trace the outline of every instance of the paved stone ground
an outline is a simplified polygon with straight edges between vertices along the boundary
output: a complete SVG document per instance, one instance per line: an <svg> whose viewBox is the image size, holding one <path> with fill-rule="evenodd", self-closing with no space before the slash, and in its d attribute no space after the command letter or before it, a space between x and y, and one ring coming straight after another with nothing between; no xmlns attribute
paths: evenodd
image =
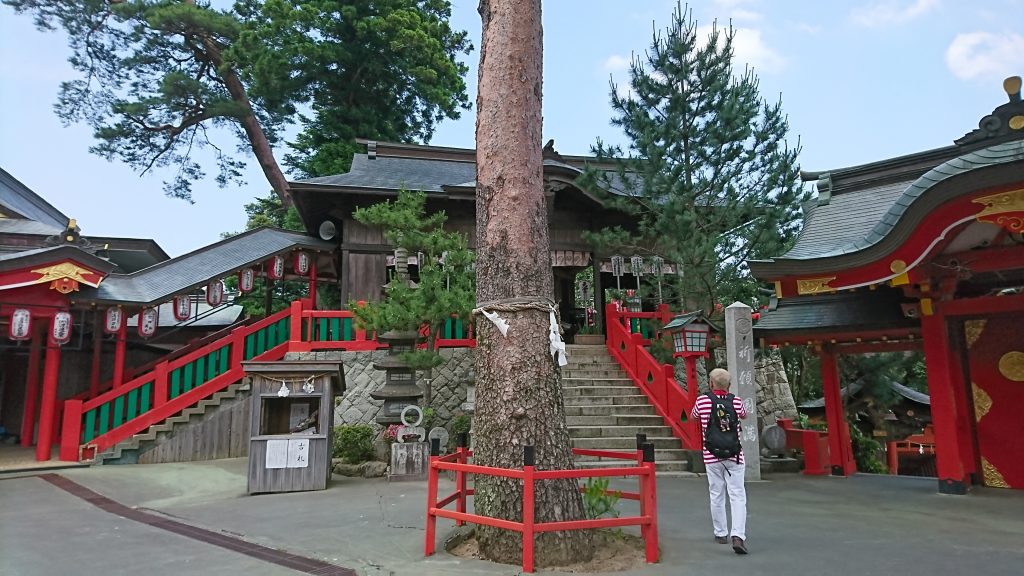
<svg viewBox="0 0 1024 576"><path fill-rule="evenodd" d="M859 475L849 479L779 475L749 485L748 556L738 556L712 541L705 480L689 478L659 478L662 562L623 573L630 576L699 575L741 571L747 575L813 574L848 575L895 574L936 576L980 572L993 575L1018 573L1024 562L1024 492L978 488L966 497L937 495L935 480ZM442 552L429 559L423 559L425 484L336 477L327 491L249 496L245 494L245 459L199 463L97 467L62 471L58 473L121 503L252 542L348 567L366 575L518 575L518 568L456 558ZM298 574L285 568L109 514L36 477L0 478L0 574L22 576L65 574L236 574L255 575ZM452 523L441 521L438 548ZM624 515L636 511L623 504Z"/></svg>

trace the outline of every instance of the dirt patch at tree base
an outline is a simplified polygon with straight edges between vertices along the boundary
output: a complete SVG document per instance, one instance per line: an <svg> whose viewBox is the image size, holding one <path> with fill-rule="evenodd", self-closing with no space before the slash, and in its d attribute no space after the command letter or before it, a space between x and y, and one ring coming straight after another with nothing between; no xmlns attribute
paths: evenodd
<svg viewBox="0 0 1024 576"><path fill-rule="evenodd" d="M591 561L559 566L543 566L542 569L572 573L597 573L626 571L645 564L645 544L642 538L619 531L599 530L594 532L595 553ZM445 547L450 554L460 557L487 560L480 555L475 533L471 529L453 534L449 539Z"/></svg>

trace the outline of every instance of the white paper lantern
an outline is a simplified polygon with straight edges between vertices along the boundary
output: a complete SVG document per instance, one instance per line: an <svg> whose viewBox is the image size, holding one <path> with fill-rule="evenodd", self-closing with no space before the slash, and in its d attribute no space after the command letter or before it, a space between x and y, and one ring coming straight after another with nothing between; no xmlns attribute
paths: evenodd
<svg viewBox="0 0 1024 576"><path fill-rule="evenodd" d="M296 274L305 276L310 270L310 255L304 251L295 252L293 269Z"/></svg>
<svg viewBox="0 0 1024 576"><path fill-rule="evenodd" d="M151 308L144 308L140 313L138 319L138 334L144 338L148 338L154 335L156 332L158 325L159 312L157 308L149 307Z"/></svg>
<svg viewBox="0 0 1024 576"><path fill-rule="evenodd" d="M210 306L215 307L219 306L223 303L224 297L224 283L220 280L216 280L207 285L206 298L207 302Z"/></svg>
<svg viewBox="0 0 1024 576"><path fill-rule="evenodd" d="M187 295L180 295L173 298L173 310L175 319L179 321L184 321L189 319L191 315L191 297Z"/></svg>
<svg viewBox="0 0 1024 576"><path fill-rule="evenodd" d="M27 309L20 308L14 310L11 316L9 328L9 338L13 340L26 340L31 338L31 312Z"/></svg>
<svg viewBox="0 0 1024 576"><path fill-rule="evenodd" d="M55 314L51 322L50 338L52 343L58 345L63 345L70 341L72 325L72 317L69 311L60 311Z"/></svg>
<svg viewBox="0 0 1024 576"><path fill-rule="evenodd" d="M116 305L107 309L105 315L104 332L108 334L114 334L120 332L124 322L124 314L122 309Z"/></svg>
<svg viewBox="0 0 1024 576"><path fill-rule="evenodd" d="M239 271L238 276L238 285L240 293L250 293L254 288L255 271L251 268L246 268Z"/></svg>
<svg viewBox="0 0 1024 576"><path fill-rule="evenodd" d="M267 277L274 280L282 279L284 276L284 256L276 255L271 258L267 263Z"/></svg>

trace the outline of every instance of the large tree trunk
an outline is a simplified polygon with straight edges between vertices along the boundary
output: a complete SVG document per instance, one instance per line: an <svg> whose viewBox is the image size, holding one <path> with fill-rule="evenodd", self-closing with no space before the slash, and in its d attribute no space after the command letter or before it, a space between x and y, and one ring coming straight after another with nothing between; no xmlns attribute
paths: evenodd
<svg viewBox="0 0 1024 576"><path fill-rule="evenodd" d="M479 7L483 25L476 127L477 159L477 297L480 304L513 298L542 303L553 295L546 208L543 200L541 138L542 29L540 0L481 0ZM506 468L521 468L524 445L536 446L536 469L571 469L573 462L559 379L549 351L549 313L529 309L500 313L511 325L505 338L493 324L481 318L477 323L478 352L476 366L478 396L475 417L475 463ZM522 482L490 477L476 477L475 512L488 516L519 521L522 516ZM537 482L535 515L537 522L582 519L582 500L575 480ZM555 565L589 559L594 549L588 532L543 533L536 538L536 564ZM481 555L498 562L520 563L523 543L518 533L482 526L476 529Z"/></svg>

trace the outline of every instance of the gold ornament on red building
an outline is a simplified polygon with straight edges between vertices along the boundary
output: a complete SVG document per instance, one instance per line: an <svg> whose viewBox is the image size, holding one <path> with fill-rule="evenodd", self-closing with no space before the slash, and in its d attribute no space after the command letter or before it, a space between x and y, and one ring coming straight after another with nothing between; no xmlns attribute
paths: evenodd
<svg viewBox="0 0 1024 576"><path fill-rule="evenodd" d="M64 294L79 290L79 284L83 283L96 288L102 279L98 274L69 262L62 263L31 271L42 276L35 283L50 282L50 288ZM94 281L88 277L97 277Z"/></svg>

